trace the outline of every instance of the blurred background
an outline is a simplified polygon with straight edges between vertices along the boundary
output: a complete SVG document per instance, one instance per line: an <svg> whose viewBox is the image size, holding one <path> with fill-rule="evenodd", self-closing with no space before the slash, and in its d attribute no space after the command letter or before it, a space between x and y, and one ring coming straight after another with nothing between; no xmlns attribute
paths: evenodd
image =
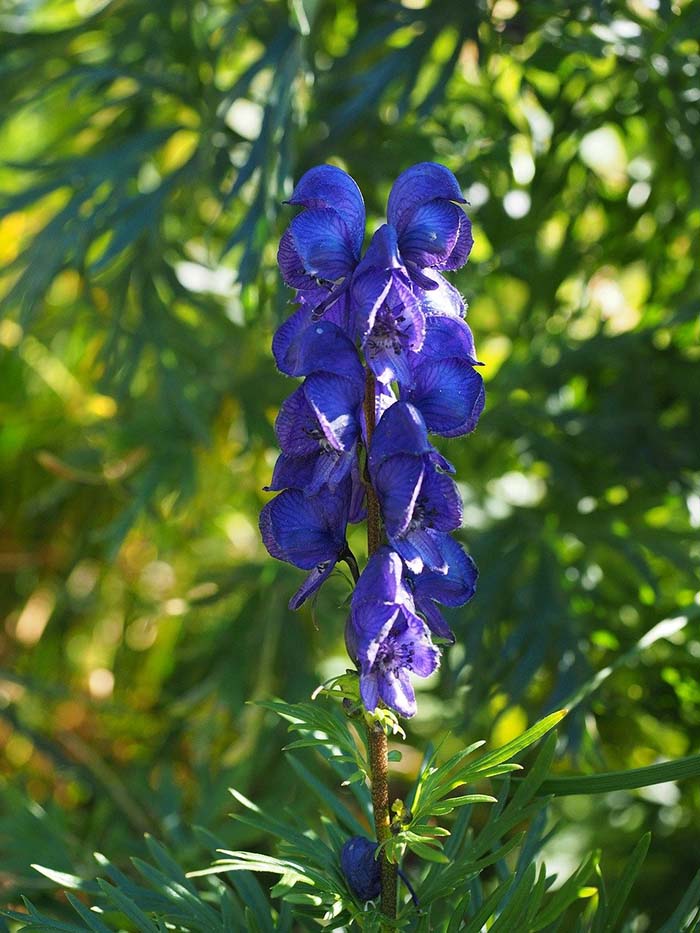
<svg viewBox="0 0 700 933"><path fill-rule="evenodd" d="M206 866L213 854L202 827L233 847L261 843L227 818L232 784L264 806L315 806L283 762L284 728L251 700L277 695L296 702L345 666L342 631L349 584L338 574L313 606L293 615L284 607L302 575L266 556L256 522L276 455L273 418L294 382L276 374L269 343L292 298L275 269L276 244L292 213L281 204L305 169L328 160L350 171L366 196L369 229L379 224L394 177L415 161L439 160L455 172L469 201L476 243L468 266L451 277L466 297L488 388L487 408L475 435L441 445L457 468L466 507L462 539L481 569L475 601L450 616L459 641L421 693L393 790L399 795L414 775L427 741L450 730L446 750L477 738L507 741L544 712L571 703L559 748L562 773L634 768L697 751L700 738L700 351L698 251L700 227L700 6L696 0L603 0L565 4L513 0L372 2L189 0L6 0L0 3L0 295L0 877L6 901L25 893L44 906L56 895L30 862L86 873L96 848L120 864L142 851L144 831L166 840L186 869ZM671 912L700 862L700 787L690 782L557 802L562 829L549 846L550 867L566 871L590 847L601 848L609 874L617 875L644 828L654 832L651 853L634 896L641 931Z"/></svg>

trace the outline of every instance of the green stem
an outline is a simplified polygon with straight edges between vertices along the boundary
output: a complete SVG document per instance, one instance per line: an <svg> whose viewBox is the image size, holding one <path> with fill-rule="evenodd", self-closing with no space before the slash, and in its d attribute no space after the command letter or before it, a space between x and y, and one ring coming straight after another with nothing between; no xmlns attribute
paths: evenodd
<svg viewBox="0 0 700 933"><path fill-rule="evenodd" d="M375 723L367 727L372 800L376 837L380 845L391 836L388 777L388 740L383 728ZM385 849L380 853L381 886L381 909L383 914L392 919L396 919L397 889L397 866L386 859ZM382 534L380 509L376 493L367 474L365 478L367 493L367 527L368 557L372 556L380 547ZM375 382L373 374L367 370L364 408L368 448L375 426ZM391 930L388 924L384 929Z"/></svg>

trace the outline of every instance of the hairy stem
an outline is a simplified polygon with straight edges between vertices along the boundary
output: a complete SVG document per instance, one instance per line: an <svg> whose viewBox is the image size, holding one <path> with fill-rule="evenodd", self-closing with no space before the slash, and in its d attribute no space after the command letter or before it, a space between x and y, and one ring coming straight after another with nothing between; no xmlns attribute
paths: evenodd
<svg viewBox="0 0 700 933"><path fill-rule="evenodd" d="M379 548L381 544L381 522L379 502L369 477L368 467L366 466L365 482L367 493L367 528L368 556L371 557ZM375 380L371 371L367 369L364 405L364 411L366 423L367 443L367 450L376 425L375 400Z"/></svg>
<svg viewBox="0 0 700 933"><path fill-rule="evenodd" d="M367 727L372 798L376 837L379 843L385 842L391 834L390 825L388 774L388 741L384 730L377 723ZM397 865L389 862L383 849L380 858L381 880L381 910L388 917L394 919L396 915L397 889ZM379 504L374 488L366 475L367 499L367 537L369 558L377 551L381 544L381 521ZM364 406L368 448L376 424L375 407L375 382L373 374L367 370Z"/></svg>

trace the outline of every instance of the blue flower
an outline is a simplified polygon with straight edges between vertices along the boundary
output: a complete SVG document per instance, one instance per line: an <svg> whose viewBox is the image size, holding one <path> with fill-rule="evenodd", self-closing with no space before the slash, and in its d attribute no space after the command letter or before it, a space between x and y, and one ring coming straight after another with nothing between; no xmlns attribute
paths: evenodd
<svg viewBox="0 0 700 933"><path fill-rule="evenodd" d="M474 367L482 365L477 360L473 336L467 323L459 316L449 313L431 313L426 314L426 334L420 353L412 353L409 358L410 377L401 387L403 397L419 409L430 432L452 437L470 433L476 426L485 404L485 392L482 377Z"/></svg>
<svg viewBox="0 0 700 933"><path fill-rule="evenodd" d="M473 244L470 221L459 205L466 202L453 174L444 166L429 161L415 165L403 172L396 180L389 195L387 210L388 221L397 230L399 250L405 264L416 284L425 289L436 288L436 277L424 275L423 270L452 270L460 268L467 260Z"/></svg>
<svg viewBox="0 0 700 933"><path fill-rule="evenodd" d="M401 400L388 408L377 426L369 451L370 474L380 502L388 541L404 560L412 572L420 573L424 567L446 574L447 566L443 553L442 540L446 532L453 531L461 525L462 513L461 500L455 482L442 470L450 466L428 442L426 425L416 407Z"/></svg>
<svg viewBox="0 0 700 933"><path fill-rule="evenodd" d="M323 320L314 320L312 307L303 305L277 329L272 342L273 355L280 371L290 376L305 376L317 371L326 371L364 382L364 371L354 344L341 325L334 320L336 308L331 309Z"/></svg>
<svg viewBox="0 0 700 933"><path fill-rule="evenodd" d="M354 836L347 840L342 847L340 857L341 867L351 892L361 901L366 902L379 896L381 891L381 872L379 860L375 856L378 844L364 837Z"/></svg>
<svg viewBox="0 0 700 933"><path fill-rule="evenodd" d="M428 570L416 575L406 571L403 577L408 589L412 594L417 612L425 619L433 634L454 644L454 635L437 605L438 603L450 607L458 607L467 603L475 594L478 572L473 560L453 538L445 535L440 541L440 549L447 567L447 572L443 574Z"/></svg>
<svg viewBox="0 0 700 933"><path fill-rule="evenodd" d="M333 495L308 496L300 489L286 489L264 506L260 516L259 525L263 541L270 554L274 557L311 572L289 602L290 609L296 609L318 589L347 551L346 530L351 504L351 481L349 479L338 487Z"/></svg>
<svg viewBox="0 0 700 933"><path fill-rule="evenodd" d="M357 663L360 674L360 693L365 706L371 713L381 701L405 717L412 717L416 711L415 695L410 678L411 672L426 678L439 667L439 649L432 643L428 626L416 615L413 600L403 581L403 567L400 556L386 547L382 547L370 559L353 593L350 616L346 628L346 642L349 654Z"/></svg>
<svg viewBox="0 0 700 933"><path fill-rule="evenodd" d="M285 283L301 291L299 297L312 307L319 316L344 293L348 286L350 277L359 260L364 233L365 213L361 192L352 178L336 166L322 165L311 169L302 176L288 203L304 207L303 211L295 217L281 239L278 252L278 262Z"/></svg>
<svg viewBox="0 0 700 933"><path fill-rule="evenodd" d="M377 230L363 259L357 268L352 284L351 297L356 335L361 343L367 364L380 383L387 384L395 380L407 381L411 378L408 363L409 353L420 352L425 334L425 318L419 300L413 292L411 281L399 258L395 230L386 224Z"/></svg>
<svg viewBox="0 0 700 933"><path fill-rule="evenodd" d="M430 443L428 433L452 437L473 431L484 405L484 387L462 296L441 274L466 263L472 244L471 225L461 205L465 202L453 173L436 163L419 163L398 177L389 196L387 222L378 229L361 259L365 222L364 202L356 184L344 171L332 166L317 166L302 177L288 202L301 208L282 237L277 258L285 281L296 290L297 310L276 330L272 350L280 372L305 379L281 407L275 426L281 450L269 488L280 493L262 509L259 529L271 555L310 572L289 605L297 609L326 579L339 559L355 564L346 541L346 525L364 518L367 479L378 495L387 543L371 556L355 587L345 634L348 651L358 667L362 702L371 712L382 702L404 716L413 716L416 706L411 675L427 676L439 667L440 653L430 634L453 643L454 636L439 607L464 605L474 594L477 572L471 558L449 534L461 525L462 508L451 465ZM341 861L353 891L364 901L379 893L375 844L357 837L344 845ZM370 440L363 397L373 383L376 428ZM367 447L367 474L363 480L358 452ZM365 366L375 378L367 380Z"/></svg>
<svg viewBox="0 0 700 933"><path fill-rule="evenodd" d="M333 493L338 484L347 478L357 457L356 446L360 431L359 415L364 392L364 382L325 372L313 372L304 382L282 405L275 426L282 453L278 459L269 489L276 490L292 487L305 489L309 495L316 495L325 485Z"/></svg>

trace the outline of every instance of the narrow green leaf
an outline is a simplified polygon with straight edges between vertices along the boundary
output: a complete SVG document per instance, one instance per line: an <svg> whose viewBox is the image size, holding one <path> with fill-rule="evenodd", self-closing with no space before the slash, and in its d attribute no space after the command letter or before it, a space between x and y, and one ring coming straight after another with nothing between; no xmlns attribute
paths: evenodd
<svg viewBox="0 0 700 933"><path fill-rule="evenodd" d="M700 777L700 754L640 768L589 775L553 777L543 782L539 789L540 794L559 796L567 796L581 794L591 794L645 787L664 782L681 780L693 777Z"/></svg>
<svg viewBox="0 0 700 933"><path fill-rule="evenodd" d="M103 894L111 905L130 919L141 933L160 933L158 928L137 904L120 889L99 878L98 884Z"/></svg>
<svg viewBox="0 0 700 933"><path fill-rule="evenodd" d="M463 928L462 933L482 933L482 929L487 920L492 916L501 901L506 897L514 883L515 878L511 877L494 890L467 925Z"/></svg>
<svg viewBox="0 0 700 933"><path fill-rule="evenodd" d="M602 929L602 933L611 933L615 928L631 889L645 859L651 840L651 833L646 833L639 841L626 865L622 875L609 898L609 906L605 925Z"/></svg>
<svg viewBox="0 0 700 933"><path fill-rule="evenodd" d="M94 895L99 894L99 887L95 881L87 881L77 876L63 872L53 870L37 864L31 864L31 868L43 875L60 887L71 890L79 890Z"/></svg>
<svg viewBox="0 0 700 933"><path fill-rule="evenodd" d="M514 928L521 925L526 929L523 921L531 905L539 906L537 898L541 899L544 892L542 885L537 883L537 872L535 864L530 864L524 873L516 882L515 888L508 892L507 900L490 929L491 933L513 933Z"/></svg>
<svg viewBox="0 0 700 933"><path fill-rule="evenodd" d="M449 863L449 859L442 851L422 842L409 842L408 847L417 855L427 861L446 864Z"/></svg>
<svg viewBox="0 0 700 933"><path fill-rule="evenodd" d="M470 770L479 773L487 770L493 765L501 764L533 744L559 723L566 715L569 710L563 709L551 714L502 747L474 761Z"/></svg>
<svg viewBox="0 0 700 933"><path fill-rule="evenodd" d="M685 930L689 914L693 911L697 910L700 905L700 870L694 877L677 908L657 933L675 933L680 930Z"/></svg>
<svg viewBox="0 0 700 933"><path fill-rule="evenodd" d="M77 912L92 933L113 933L109 929L100 919L98 914L94 911L90 909L73 895L69 893L66 896L73 909Z"/></svg>
<svg viewBox="0 0 700 933"><path fill-rule="evenodd" d="M550 895L535 922L531 927L532 933L543 929L556 921L571 904L581 897L580 892L594 873L600 855L596 852L590 854L574 873L554 892Z"/></svg>
<svg viewBox="0 0 700 933"><path fill-rule="evenodd" d="M446 931L446 933L457 933L461 925L463 917L468 909L472 895L472 891L468 891L462 896L452 912Z"/></svg>

